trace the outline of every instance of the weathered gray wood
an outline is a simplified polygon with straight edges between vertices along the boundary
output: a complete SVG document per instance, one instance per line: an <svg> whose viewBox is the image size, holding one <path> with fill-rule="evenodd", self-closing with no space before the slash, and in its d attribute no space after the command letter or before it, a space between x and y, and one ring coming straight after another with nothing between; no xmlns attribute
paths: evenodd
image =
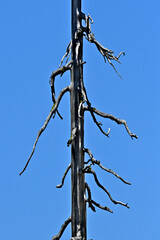
<svg viewBox="0 0 160 240"><path fill-rule="evenodd" d="M72 25L72 59L73 63L71 71L71 90L70 94L71 108L71 131L76 128L77 128L76 136L71 144L71 170L72 192L72 216L71 214L72 222L72 237L80 237L84 240L86 240L86 204L84 198L85 189L85 185L84 174L82 173L82 169L84 166L84 154L83 150L84 144L84 117L82 112L81 117L79 117L78 112L79 105L82 99L81 92L81 81L83 78L83 64L81 64L83 60L83 35L78 31L81 26L81 20L78 16L78 12L81 13L81 0L72 0L72 9L71 13Z"/></svg>

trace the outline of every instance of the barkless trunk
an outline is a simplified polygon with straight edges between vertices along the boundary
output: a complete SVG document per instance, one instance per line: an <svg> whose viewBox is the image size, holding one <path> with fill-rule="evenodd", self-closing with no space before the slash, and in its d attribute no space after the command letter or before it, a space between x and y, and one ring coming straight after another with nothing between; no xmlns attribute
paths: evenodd
<svg viewBox="0 0 160 240"><path fill-rule="evenodd" d="M72 0L72 9L71 13L72 25L72 58L73 64L71 72L71 99L70 97L71 105L71 132L76 128L76 136L71 145L71 170L72 192L72 216L71 214L72 222L72 237L82 237L82 239L86 240L86 206L84 198L85 189L85 185L84 174L82 173L82 169L84 165L84 154L83 150L84 144L84 117L82 112L79 118L78 109L82 97L81 94L81 80L83 80L83 65L81 64L83 59L82 52L83 54L83 37L82 33L77 33L81 26L81 19L77 16L81 11L81 0Z"/></svg>

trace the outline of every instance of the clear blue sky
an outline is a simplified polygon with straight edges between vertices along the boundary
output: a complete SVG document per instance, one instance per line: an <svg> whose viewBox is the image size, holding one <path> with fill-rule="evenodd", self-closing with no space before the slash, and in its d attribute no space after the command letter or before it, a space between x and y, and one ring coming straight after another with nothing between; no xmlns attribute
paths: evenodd
<svg viewBox="0 0 160 240"><path fill-rule="evenodd" d="M88 239L101 240L143 240L159 239L160 190L159 186L160 158L159 138L160 134L160 127L159 122L160 116L159 99L160 85L159 77L160 61L160 30L159 26L160 18L159 12L160 4L158 0L149 1L107 0L100 1L83 1L83 11L90 14L94 20L92 27L96 39L108 48L114 50L116 56L122 50L126 52L126 57L121 56L122 65L114 63L124 79L120 79L109 64L105 64L102 57L94 45L84 41L84 60L88 62L84 67L84 80L92 105L101 110L127 120L130 130L139 136L139 140L131 140L123 126L119 126L109 120L98 119L103 122L104 129L112 128L109 139L102 135L87 114L85 120L85 147L90 148L96 159L100 160L103 165L114 170L127 180L132 182L132 186L125 185L118 179L96 168L100 182L104 184L116 200L128 202L131 208L129 210L122 206L116 206L112 204L104 192L97 187L91 175L86 180L91 185L93 198L114 210L114 215L98 209L95 214L88 208L87 217ZM19 1L6 0L0 2L0 77L1 85L0 104L1 114L0 123L1 127L0 136L0 239L7 240L48 240L59 231L61 225L70 215L70 202L71 190L69 173L63 189L56 189L56 185L60 183L63 174L70 161L70 150L66 143L70 136L70 122L69 95L64 96L59 109L65 120L61 121L57 116L50 122L46 130L40 139L33 157L25 173L21 177L17 174L22 170L30 153L38 131L43 124L52 106L49 82L49 78L52 71L58 68L61 58L64 54L71 35L70 24L70 1L38 0ZM62 77L56 79L56 93L69 84L70 80L69 72ZM70 225L63 235L62 240L70 239Z"/></svg>

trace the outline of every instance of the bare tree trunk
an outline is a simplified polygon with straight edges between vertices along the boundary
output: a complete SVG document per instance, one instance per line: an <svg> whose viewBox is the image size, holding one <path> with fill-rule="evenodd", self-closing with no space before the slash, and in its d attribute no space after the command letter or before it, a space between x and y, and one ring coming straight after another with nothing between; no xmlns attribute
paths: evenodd
<svg viewBox="0 0 160 240"><path fill-rule="evenodd" d="M119 57L126 54L121 51L117 57L113 55L114 52L105 47L97 41L91 30L91 25L93 21L92 17L81 12L81 0L71 0L72 37L67 47L65 55L62 58L58 69L52 72L50 77L50 81L53 104L53 106L48 115L42 127L38 132L37 137L34 143L32 151L23 170L18 174L20 175L25 171L34 153L38 141L41 135L45 130L50 120L55 117L56 112L61 119L63 119L58 110L59 103L66 92L70 92L71 118L71 136L67 143L67 147L71 145L71 162L63 175L61 184L57 185L57 189L63 186L65 178L71 168L72 205L72 211L71 215L62 225L58 234L52 237L52 240L59 240L69 223L71 223L72 235L71 240L87 240L86 225L86 202L88 203L88 207L95 212L96 210L95 206L103 210L113 213L107 206L103 206L92 199L91 189L87 183L85 183L85 174L89 174L93 175L95 182L99 188L103 190L114 204L118 204L129 208L128 203L115 200L107 189L99 181L96 172L91 168L95 164L105 171L112 174L126 184L132 185L131 183L123 179L122 177L112 170L105 167L98 161L94 158L92 153L89 148L84 148L84 112L87 111L91 114L93 121L97 126L101 132L103 134L108 137L110 132L109 128L107 133L102 127L102 123L97 121L96 115L113 121L120 125L124 125L127 132L131 138L138 138L138 136L130 131L126 120L118 118L113 115L101 111L92 106L91 102L89 101L83 80L83 56L83 36L91 43L95 45L100 53L103 57L105 62L108 61L115 71L121 77L117 71L112 61L120 62ZM71 84L61 90L57 98L55 94L55 79L58 75L62 76L67 71L71 71ZM89 156L89 160L84 163L84 153ZM70 52L72 52L71 57L71 61L67 62L70 56ZM82 19L83 19L85 26L81 24ZM86 189L87 196L85 199L85 190ZM64 64L64 60L67 57L65 66Z"/></svg>
<svg viewBox="0 0 160 240"><path fill-rule="evenodd" d="M81 0L72 0L72 13L71 11L72 17L72 57L73 65L71 71L71 100L70 98L71 104L71 133L76 132L76 137L73 141L71 147L71 170L72 192L72 217L71 215L72 223L72 237L80 237L85 240L86 240L86 204L84 199L85 187L85 183L84 174L82 173L82 169L84 166L84 154L83 150L84 144L84 119L83 111L79 117L78 108L79 110L79 105L82 99L81 92L81 83L83 79L83 67L82 62L83 56L83 37L82 33L77 33L81 25L81 19L77 16L81 11Z"/></svg>

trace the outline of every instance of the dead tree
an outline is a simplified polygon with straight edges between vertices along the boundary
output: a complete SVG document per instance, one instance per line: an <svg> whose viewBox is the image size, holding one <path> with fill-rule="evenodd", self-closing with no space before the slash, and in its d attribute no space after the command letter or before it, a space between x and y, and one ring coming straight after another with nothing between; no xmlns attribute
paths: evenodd
<svg viewBox="0 0 160 240"><path fill-rule="evenodd" d="M66 52L62 59L58 69L52 72L50 77L51 95L52 93L53 106L43 126L39 131L33 147L33 149L24 168L20 174L21 175L26 169L30 160L33 155L40 136L43 133L52 117L55 117L56 112L61 119L63 119L58 110L59 103L66 92L70 92L71 120L71 135L66 145L71 147L71 163L67 168L62 179L61 184L57 185L57 189L63 186L65 178L69 170L71 169L72 193L72 209L71 216L63 224L58 234L53 237L52 240L56 240L60 239L65 229L69 223L71 223L72 235L72 240L87 240L86 227L86 203L88 203L88 207L95 212L97 207L111 213L113 212L107 206L102 206L93 199L91 194L91 190L89 186L85 181L85 174L92 174L96 184L100 188L106 193L111 201L115 204L119 204L128 208L129 208L128 204L115 200L104 186L99 181L96 172L92 169L93 165L98 165L103 170L113 175L118 178L123 182L130 185L130 183L126 181L114 171L103 166L100 161L96 160L89 149L84 147L84 116L85 112L89 112L94 122L103 134L108 137L109 136L110 128L107 132L103 130L102 123L98 122L96 116L98 115L103 118L107 118L115 122L120 125L124 125L127 132L131 138L138 138L137 135L133 134L129 129L126 121L118 118L110 114L105 113L93 107L88 98L86 89L84 85L83 76L83 66L85 63L83 60L83 38L95 45L100 53L103 57L106 63L106 59L120 77L121 77L117 71L112 61L120 63L119 59L121 55L125 55L123 51L116 57L113 51L106 48L97 41L91 30L91 24L93 24L93 20L89 14L87 15L81 11L81 0L72 0L71 19L72 30L71 39L67 47ZM71 75L71 84L67 87L61 90L58 97L56 99L55 90L55 78L60 75L61 77L66 71L70 71ZM83 160L86 154L90 158L87 160ZM63 63L66 58L66 64ZM69 60L71 54L71 60Z"/></svg>

